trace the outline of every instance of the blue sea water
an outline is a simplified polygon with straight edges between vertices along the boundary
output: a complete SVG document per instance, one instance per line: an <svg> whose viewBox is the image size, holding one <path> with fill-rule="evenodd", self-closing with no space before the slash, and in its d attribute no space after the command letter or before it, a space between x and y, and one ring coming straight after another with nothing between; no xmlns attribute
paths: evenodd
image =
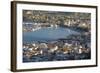
<svg viewBox="0 0 100 73"><path fill-rule="evenodd" d="M70 35L73 34L79 34L79 32L77 32L68 28L60 27L55 28L51 27L53 28L42 28L38 30L35 31L23 32L23 42L26 43L26 42L30 43L34 41L42 41L51 40L55 40L63 38L65 38Z"/></svg>

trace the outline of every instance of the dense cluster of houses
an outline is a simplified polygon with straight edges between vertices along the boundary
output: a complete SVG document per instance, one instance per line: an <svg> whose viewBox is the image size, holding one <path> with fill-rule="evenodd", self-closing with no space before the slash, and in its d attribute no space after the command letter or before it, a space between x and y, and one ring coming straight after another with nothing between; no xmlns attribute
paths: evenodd
<svg viewBox="0 0 100 73"><path fill-rule="evenodd" d="M82 16L82 13L77 13L77 16L76 14L75 16L76 13L72 13L72 16L70 13L69 15L65 13L53 12L55 13L51 12L47 12L35 11L24 11L23 16L23 22L24 26L28 24L33 26L32 27L31 29L30 27L30 29L26 27L22 30L27 31L32 31L33 28L33 30L37 28L37 27L41 28L39 27L51 27L53 25L54 26L58 26L56 25L60 26L63 25L69 27L74 27L72 26L79 27L90 29L91 25L91 20L89 14L83 14ZM88 15L88 16L86 19L86 15ZM81 15L80 17L78 16Z"/></svg>
<svg viewBox="0 0 100 73"><path fill-rule="evenodd" d="M68 44L68 40L67 42L57 41L53 41L55 42L51 41L53 42L43 43L44 42L38 43L24 44L23 47L23 56L28 59L30 59L35 56L35 57L39 58L38 57L42 55L42 56L46 57L45 56L51 57L50 56L55 56L62 55L61 60L66 59L64 58L68 58L68 57L64 57L65 54L67 56L68 54L72 55L72 53L74 57L72 58L75 59L83 59L81 57L81 55L79 58L75 58L78 56L82 54L88 54L90 53L90 44L88 43L84 44L86 45L81 44L77 41L73 41L69 43ZM56 57L54 58L52 57L51 60L56 59L57 61ZM85 58L87 58L83 55L84 56L83 60Z"/></svg>

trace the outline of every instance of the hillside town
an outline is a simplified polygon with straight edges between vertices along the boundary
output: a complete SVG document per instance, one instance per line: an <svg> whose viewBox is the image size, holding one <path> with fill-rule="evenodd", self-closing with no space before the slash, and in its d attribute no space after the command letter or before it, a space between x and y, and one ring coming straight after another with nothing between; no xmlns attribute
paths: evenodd
<svg viewBox="0 0 100 73"><path fill-rule="evenodd" d="M40 30L44 28L54 28L55 31L58 27L61 27L67 29L68 29L79 32L79 34L72 34L65 37L67 38L60 38L55 40L49 41L46 40L42 41L35 41L28 43L30 42L24 42L23 45L23 62L34 62L51 61L55 61L72 60L77 60L90 59L91 57L91 15L90 13L86 13L70 12L65 12L43 11L36 11L28 10L24 10L23 13L23 32L33 32L33 33L38 30ZM66 32L65 35L67 32L66 30Z"/></svg>
<svg viewBox="0 0 100 73"><path fill-rule="evenodd" d="M38 29L42 27L54 27L52 26L56 27L59 26L70 27L74 27L85 28L89 30L91 26L90 23L91 25L91 18L90 20L91 17L89 13L70 13L72 12L66 13L67 12L63 13L64 12L61 13L62 12L50 12L44 11L46 12L38 11L30 11L28 10L27 12L27 10L23 12L23 28L24 26L23 31L35 31L33 30ZM61 14L59 16L59 13Z"/></svg>

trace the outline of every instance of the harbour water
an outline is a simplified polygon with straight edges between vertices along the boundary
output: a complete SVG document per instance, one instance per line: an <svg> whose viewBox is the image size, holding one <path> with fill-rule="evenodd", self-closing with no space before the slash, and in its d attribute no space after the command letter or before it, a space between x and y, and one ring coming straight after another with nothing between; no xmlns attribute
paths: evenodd
<svg viewBox="0 0 100 73"><path fill-rule="evenodd" d="M42 28L38 30L29 32L23 32L23 42L25 43L27 43L25 42L30 43L34 41L45 41L56 40L65 38L70 35L74 34L78 35L76 34L81 34L79 32L72 30L68 28L60 27L55 28L51 27L53 28Z"/></svg>

